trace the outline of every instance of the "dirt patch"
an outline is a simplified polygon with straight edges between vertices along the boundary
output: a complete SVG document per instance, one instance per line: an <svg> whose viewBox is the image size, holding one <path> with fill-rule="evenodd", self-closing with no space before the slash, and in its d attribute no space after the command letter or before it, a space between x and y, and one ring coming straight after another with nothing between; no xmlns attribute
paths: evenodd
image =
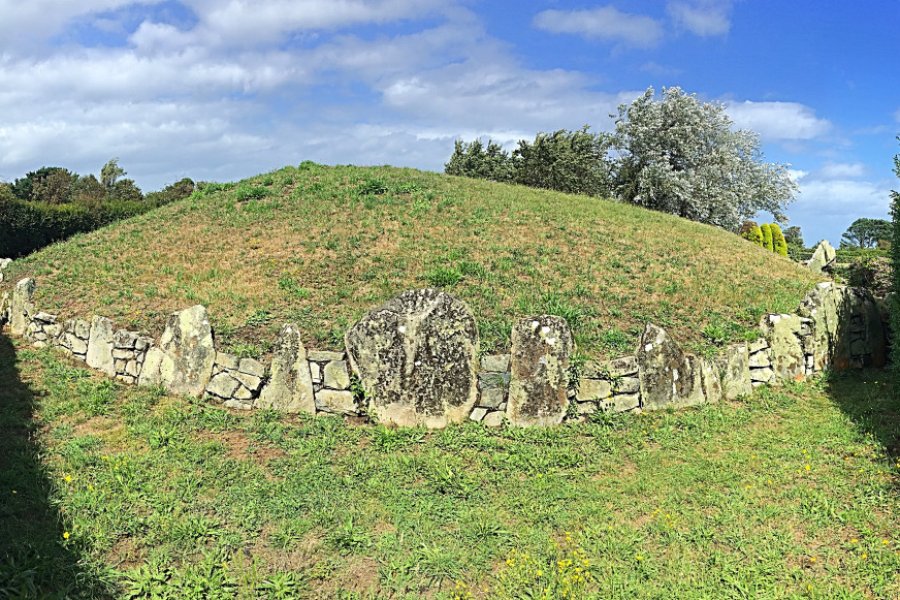
<svg viewBox="0 0 900 600"><path fill-rule="evenodd" d="M138 547L133 538L129 537L121 537L116 542L107 554L106 562L113 565L122 570L126 570L140 566L146 562L146 554L144 550Z"/></svg>
<svg viewBox="0 0 900 600"><path fill-rule="evenodd" d="M236 460L250 460L258 464L265 466L274 460L283 458L287 455L285 451L279 448L263 444L250 438L246 432L238 430L231 430L223 432L213 432L209 431L201 432L200 440L219 442L224 446L226 457Z"/></svg>

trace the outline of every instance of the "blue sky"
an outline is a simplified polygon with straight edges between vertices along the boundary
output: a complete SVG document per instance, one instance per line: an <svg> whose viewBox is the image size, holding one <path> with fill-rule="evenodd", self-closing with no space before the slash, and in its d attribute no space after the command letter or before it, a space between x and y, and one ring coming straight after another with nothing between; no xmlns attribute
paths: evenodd
<svg viewBox="0 0 900 600"><path fill-rule="evenodd" d="M787 213L810 243L827 236L833 243L857 216L887 218L888 190L900 187L891 170L900 130L899 1L676 0L599 2L432 0L226 1L32 0L26 3L0 0L0 179L10 180L42 165L61 165L87 174L114 156L147 191L184 176L213 180L233 180L307 159L325 163L390 164L440 170L456 139L489 136L508 145L538 132L591 124L598 129L611 129L610 113L648 87L679 86L706 100L723 103L736 125L759 132L767 160L789 163L801 191Z"/></svg>

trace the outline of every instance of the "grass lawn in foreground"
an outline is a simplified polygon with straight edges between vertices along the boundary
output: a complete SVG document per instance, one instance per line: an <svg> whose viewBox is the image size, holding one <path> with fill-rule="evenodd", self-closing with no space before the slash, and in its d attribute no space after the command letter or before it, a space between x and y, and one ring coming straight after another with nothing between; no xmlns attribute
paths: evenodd
<svg viewBox="0 0 900 600"><path fill-rule="evenodd" d="M599 417L596 421L550 429L487 429L471 424L434 432L351 425L337 418L287 418L268 412L241 414L144 389L126 388L63 361L51 352L18 348L0 338L0 597L266 598L900 598L900 464L897 459L900 405L882 373L870 372L760 392L746 400L669 413Z"/></svg>
<svg viewBox="0 0 900 600"><path fill-rule="evenodd" d="M221 349L245 356L265 355L283 323L296 322L308 348L343 350L343 334L361 315L405 290L431 286L440 287L468 302L478 322L484 351L507 351L513 322L541 312L565 317L573 329L579 351L590 359L631 354L647 321L655 322L692 350L711 353L727 341L758 337L758 319L767 312L793 312L819 278L792 262L724 230L634 206L596 198L397 168L328 167L306 163L236 183L212 187L188 199L44 249L12 264L7 275L6 289L26 275L37 278L36 306L66 318L96 314L113 318L119 326L160 334L167 314L200 303L208 307Z"/></svg>

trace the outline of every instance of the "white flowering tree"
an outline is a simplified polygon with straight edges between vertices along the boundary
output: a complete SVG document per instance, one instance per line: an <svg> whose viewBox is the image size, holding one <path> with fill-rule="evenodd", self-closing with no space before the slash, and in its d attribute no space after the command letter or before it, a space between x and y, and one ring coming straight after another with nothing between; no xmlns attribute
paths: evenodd
<svg viewBox="0 0 900 600"><path fill-rule="evenodd" d="M662 99L657 100L652 87L630 105L620 105L616 122L616 146L620 153L617 163L616 190L621 200L736 231L743 221L762 211L771 212L777 220L783 220L783 209L796 193L796 185L788 175L786 165L764 162L756 133L735 129L722 104L704 102L676 87L663 89Z"/></svg>

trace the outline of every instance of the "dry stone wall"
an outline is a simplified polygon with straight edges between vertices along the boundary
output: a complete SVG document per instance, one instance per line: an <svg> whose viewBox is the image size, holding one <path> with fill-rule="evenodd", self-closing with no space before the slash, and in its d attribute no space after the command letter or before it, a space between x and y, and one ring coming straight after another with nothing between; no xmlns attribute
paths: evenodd
<svg viewBox="0 0 900 600"><path fill-rule="evenodd" d="M466 304L442 291L430 289L409 291L364 316L346 335L347 353L305 349L297 325L284 325L268 363L216 351L213 330L204 307L198 305L170 315L158 341L145 333L116 328L114 322L101 316L65 318L35 309L35 280L25 278L0 298L0 325L39 348L51 347L123 383L160 386L173 393L202 397L234 410L273 409L287 413L326 414L365 417L388 425L440 427L467 419L489 426L545 426L585 419L596 413L670 409L739 398L757 387L808 378L824 371L887 365L887 329L882 312L868 291L825 282L818 285L806 296L795 314L766 314L760 321L758 339L726 346L714 360L686 352L661 328L649 323L634 354L607 361L572 365L575 342L563 318L540 314L522 320L513 327L511 354L479 355L479 340L474 318Z"/></svg>

